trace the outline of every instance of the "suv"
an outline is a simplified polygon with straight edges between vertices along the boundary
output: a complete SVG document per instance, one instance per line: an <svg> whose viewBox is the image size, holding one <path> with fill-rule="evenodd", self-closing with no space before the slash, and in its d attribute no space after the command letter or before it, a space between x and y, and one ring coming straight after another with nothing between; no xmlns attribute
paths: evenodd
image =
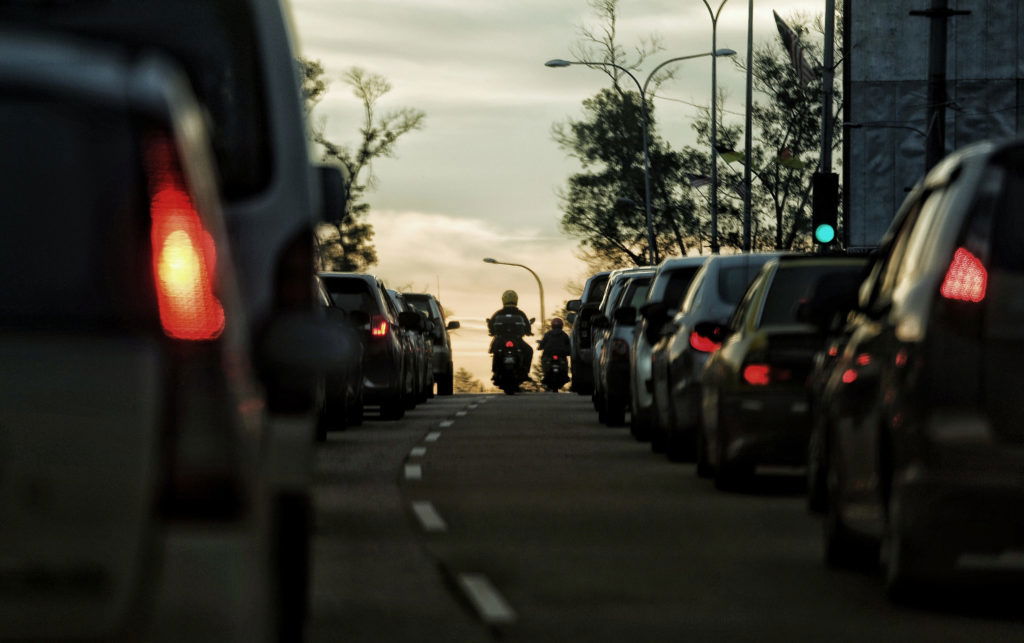
<svg viewBox="0 0 1024 643"><path fill-rule="evenodd" d="M602 382L599 371L600 365L599 358L603 350L605 341L609 338L614 312L617 307L631 275L641 273L649 277L654 269L646 267L635 267L616 270L611 272L601 301L595 313L591 316L590 323L591 349L593 358L591 364L594 389L592 396L592 400L595 410L600 414L604 414L605 402L604 396L605 391L602 387Z"/></svg>
<svg viewBox="0 0 1024 643"><path fill-rule="evenodd" d="M895 218L848 326L849 338L825 386L827 477L826 561L836 565L871 561L864 554L880 548L887 587L897 597L906 596L934 581L948 581L962 571L991 569L1002 553L1024 548L1024 519L1018 509L1024 499L1024 408L1018 399L1024 380L1019 366L1024 356L1024 231L1019 206L1024 195L1024 141L976 144L946 158L912 191Z"/></svg>
<svg viewBox="0 0 1024 643"><path fill-rule="evenodd" d="M569 312L567 321L572 325L571 334L572 349L571 360L572 381L569 389L581 395L589 395L593 393L593 361L591 317L597 313L607 285L611 272L605 271L596 274L587 279L580 299L568 301L566 307Z"/></svg>
<svg viewBox="0 0 1024 643"><path fill-rule="evenodd" d="M414 404L414 365L406 334L401 322L409 323L410 314L418 323L418 314L401 312L396 307L382 282L373 275L357 273L319 273L319 279L333 306L344 311L349 315L364 315L369 319L361 330L363 348L364 404L379 406L381 418L391 420L402 419L409 404Z"/></svg>
<svg viewBox="0 0 1024 643"><path fill-rule="evenodd" d="M399 312L400 317L405 313L409 313L405 322L400 324L400 330L405 337L409 367L413 373L411 394L408 399L407 408L411 410L419 403L426 402L433 392L432 369L432 344L428 337L428 326L433 325L426 316L406 302L401 294L388 288L387 292L395 309Z"/></svg>
<svg viewBox="0 0 1024 643"><path fill-rule="evenodd" d="M437 385L437 394L444 396L453 395L453 366L451 342L448 331L460 328L460 321L454 321L446 322L442 306L433 295L425 294L402 293L406 302L427 316L434 324L431 333L433 348L432 368L434 381Z"/></svg>
<svg viewBox="0 0 1024 643"><path fill-rule="evenodd" d="M630 408L630 350L636 328L639 307L645 299L654 274L653 270L631 272L622 279L628 280L620 291L618 299L613 306L609 329L601 350L596 359L598 388L602 393L603 407L598 409L600 421L610 426L617 426L625 423L625 411ZM595 325L604 326L604 317L596 317L593 321Z"/></svg>
<svg viewBox="0 0 1024 643"><path fill-rule="evenodd" d="M0 348L0 640L147 639L156 631L171 639L267 640L274 624L265 593L271 582L266 496L258 475L263 400L250 357L246 314L236 280L202 109L174 62L154 52L134 56L120 48L64 37L31 35L0 29L0 138L18 153L0 155L1 244ZM210 605L198 619L194 609L195 575L202 577L202 598ZM219 573L228 568L246 571L244 584Z"/></svg>

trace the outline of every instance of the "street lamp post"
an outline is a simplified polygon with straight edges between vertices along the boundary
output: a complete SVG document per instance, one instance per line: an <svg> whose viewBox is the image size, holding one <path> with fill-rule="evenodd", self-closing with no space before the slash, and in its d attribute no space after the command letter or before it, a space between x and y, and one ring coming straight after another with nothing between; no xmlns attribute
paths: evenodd
<svg viewBox="0 0 1024 643"><path fill-rule="evenodd" d="M643 151L645 192L645 209L648 246L648 260L651 265L656 265L659 259L655 240L651 200L651 187L649 145L649 114L646 97L648 85L657 72L668 64L684 60L708 56L714 57L735 55L736 52L730 49L722 49L703 53L672 58L661 63L650 72L642 84L628 69L615 63L587 61L570 61L559 59L553 59L546 62L545 66L554 68L575 65L602 66L615 68L630 77L637 87L641 98Z"/></svg>
<svg viewBox="0 0 1024 643"><path fill-rule="evenodd" d="M718 235L718 187L717 118L717 56L713 56L712 61L711 134L711 251L713 255L719 252ZM719 16L727 0L722 0L717 9L713 9L707 0L702 0L707 8L712 22L712 51L717 51L717 24Z"/></svg>
<svg viewBox="0 0 1024 643"><path fill-rule="evenodd" d="M541 320L540 329L543 334L546 322L544 302L544 294L542 282L536 272L524 265L516 263L512 263L499 261L489 257L482 260L486 263L520 267L530 272L536 280L538 286L540 298L540 316Z"/></svg>

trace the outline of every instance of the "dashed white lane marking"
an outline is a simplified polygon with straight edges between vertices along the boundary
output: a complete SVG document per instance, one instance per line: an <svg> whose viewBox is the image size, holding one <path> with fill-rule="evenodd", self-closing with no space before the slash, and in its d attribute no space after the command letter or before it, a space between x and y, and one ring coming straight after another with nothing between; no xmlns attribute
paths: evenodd
<svg viewBox="0 0 1024 643"><path fill-rule="evenodd" d="M456 417L465 417L467 414L467 412L465 411L459 411L455 413Z"/></svg>
<svg viewBox="0 0 1024 643"><path fill-rule="evenodd" d="M436 442L441 436L441 432L429 432L425 437L425 442Z"/></svg>
<svg viewBox="0 0 1024 643"><path fill-rule="evenodd" d="M407 464L404 468L404 475L407 480L422 480L422 469L421 465L417 464Z"/></svg>
<svg viewBox="0 0 1024 643"><path fill-rule="evenodd" d="M444 420L440 422L439 423L439 427L443 428L447 428L452 426L455 422L451 420Z"/></svg>
<svg viewBox="0 0 1024 643"><path fill-rule="evenodd" d="M435 533L447 531L447 525L430 501L415 501L411 503L413 511L425 531Z"/></svg>
<svg viewBox="0 0 1024 643"><path fill-rule="evenodd" d="M409 453L410 457L422 457L426 455L427 451L426 447L420 446L416 446L418 447L413 447Z"/></svg>
<svg viewBox="0 0 1024 643"><path fill-rule="evenodd" d="M458 575L458 584L465 593L483 621L489 624L507 624L516 621L516 614L502 596L483 574L466 573Z"/></svg>
<svg viewBox="0 0 1024 643"><path fill-rule="evenodd" d="M478 408L479 404L475 403L474 404L470 404L468 407L470 410Z"/></svg>

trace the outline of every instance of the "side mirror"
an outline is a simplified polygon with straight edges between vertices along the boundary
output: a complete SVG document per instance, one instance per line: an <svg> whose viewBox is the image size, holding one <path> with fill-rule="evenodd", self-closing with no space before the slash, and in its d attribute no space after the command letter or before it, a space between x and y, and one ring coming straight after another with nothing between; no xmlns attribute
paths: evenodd
<svg viewBox="0 0 1024 643"><path fill-rule="evenodd" d="M591 317L590 322L592 327L601 328L605 328L609 326L609 321L607 317L602 313L598 313Z"/></svg>
<svg viewBox="0 0 1024 643"><path fill-rule="evenodd" d="M642 316L652 325L659 325L668 320L668 307L662 302L651 302L642 306L639 311Z"/></svg>
<svg viewBox="0 0 1024 643"><path fill-rule="evenodd" d="M419 313L409 311L399 312L398 320L401 328L408 330L420 331L422 328L422 318Z"/></svg>
<svg viewBox="0 0 1024 643"><path fill-rule="evenodd" d="M321 220L327 222L343 218L345 214L347 195L346 187L341 170L335 166L325 165L317 165L316 167L321 186Z"/></svg>
<svg viewBox="0 0 1024 643"><path fill-rule="evenodd" d="M460 329L461 325L459 321L449 321L446 326L446 330L455 330Z"/></svg>
<svg viewBox="0 0 1024 643"><path fill-rule="evenodd" d="M570 312L577 312L581 309L582 305L582 301L579 299L575 299L567 302L566 306L566 310Z"/></svg>
<svg viewBox="0 0 1024 643"><path fill-rule="evenodd" d="M535 318L531 317L530 319L529 317L529 323L532 324L535 322Z"/></svg>
<svg viewBox="0 0 1024 643"><path fill-rule="evenodd" d="M636 324L637 314L636 308L629 306L625 306L616 310L613 315L615 322L623 325L627 325L631 326Z"/></svg>
<svg viewBox="0 0 1024 643"><path fill-rule="evenodd" d="M575 322L577 318L577 313L575 312L568 312L566 315L566 319L567 321L570 325L575 324Z"/></svg>

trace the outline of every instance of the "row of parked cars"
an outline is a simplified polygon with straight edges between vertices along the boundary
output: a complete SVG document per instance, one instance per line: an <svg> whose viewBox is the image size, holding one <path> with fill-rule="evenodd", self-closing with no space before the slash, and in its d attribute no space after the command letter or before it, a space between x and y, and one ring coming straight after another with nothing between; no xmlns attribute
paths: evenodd
<svg viewBox="0 0 1024 643"><path fill-rule="evenodd" d="M318 441L325 441L328 430L338 430L361 423L365 406L377 406L380 418L388 420L402 419L406 411L434 396L435 388L438 395L451 395L453 391L453 364L449 331L461 327L458 321L447 322L440 302L430 293L400 293L387 287L379 278L371 274L322 272L316 278L323 313L357 346L358 357L348 363L349 368L332 373L323 379L323 394L316 435Z"/></svg>
<svg viewBox="0 0 1024 643"><path fill-rule="evenodd" d="M301 640L308 602L313 440L329 382L350 382L342 417L358 417L359 372L372 348L323 313L324 293L316 280L314 234L317 223L340 212L344 187L339 170L313 164L287 14L278 0L99 0L92 2L0 2L0 196L0 268L4 277L0 301L0 640ZM426 369L420 364L414 387L402 394L421 395ZM388 324L401 324L388 308Z"/></svg>
<svg viewBox="0 0 1024 643"><path fill-rule="evenodd" d="M1024 498L1024 408L1015 397L1024 379L1018 366L1024 354L1024 218L1015 206L1024 191L1024 141L978 144L947 157L910 193L878 249L869 256L773 253L667 259L660 265L595 274L569 309L575 311L573 388L591 396L602 423L624 425L627 409L631 433L674 461L694 461L697 476L712 478L719 490L745 489L756 482L755 469L764 466L806 466L809 510L823 515L824 561L836 567L882 567L888 592L895 598L915 598L939 583L985 579L1013 569L1014 554L1024 548L1024 520L1016 509Z"/></svg>

